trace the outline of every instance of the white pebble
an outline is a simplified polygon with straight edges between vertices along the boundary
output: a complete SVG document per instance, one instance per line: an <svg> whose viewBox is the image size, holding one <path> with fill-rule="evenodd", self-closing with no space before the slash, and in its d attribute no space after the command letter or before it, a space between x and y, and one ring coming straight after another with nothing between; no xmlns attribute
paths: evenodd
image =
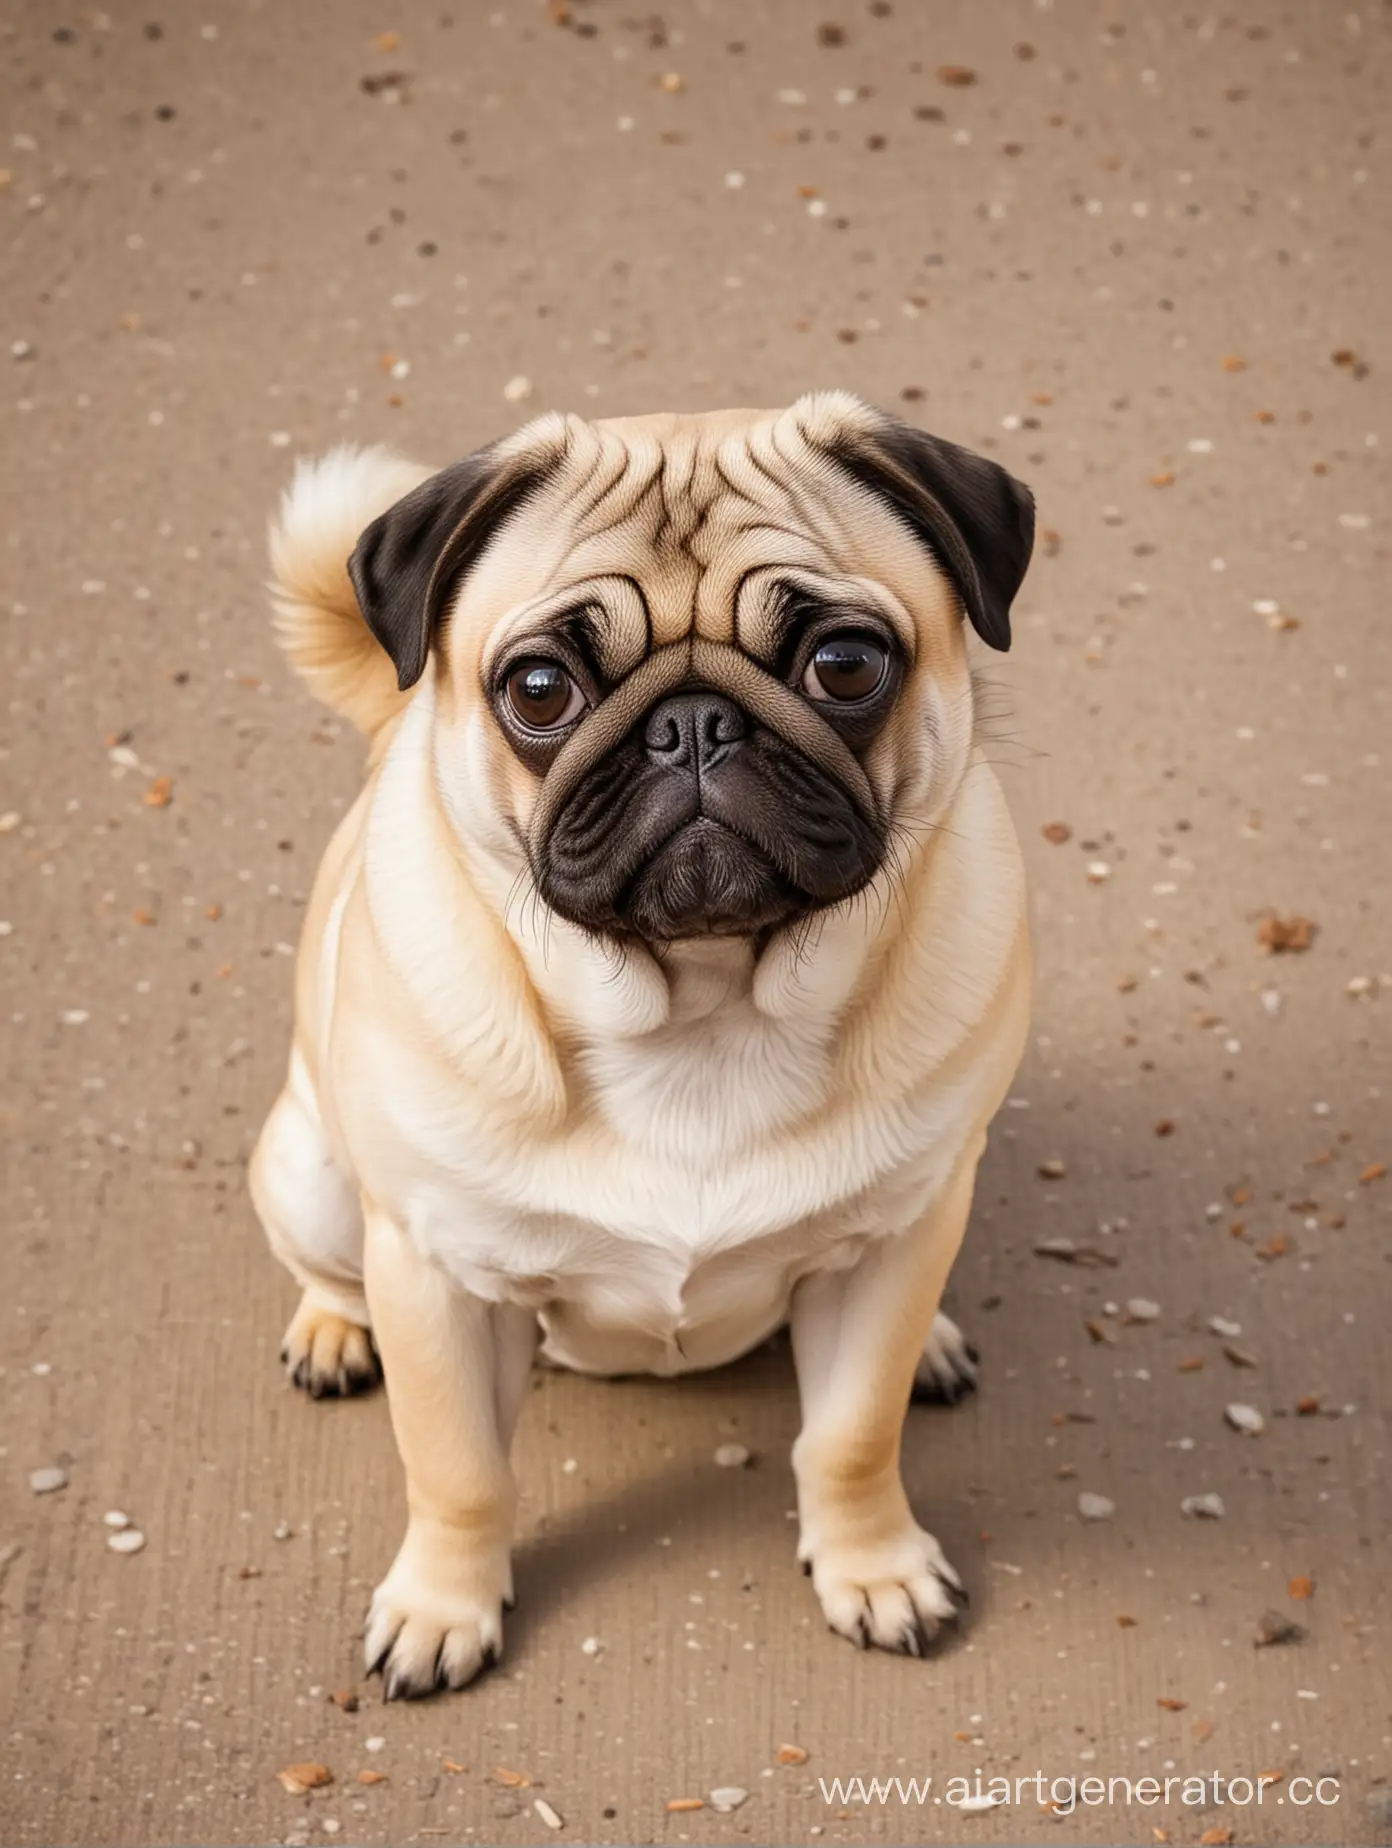
<svg viewBox="0 0 1392 1848"><path fill-rule="evenodd" d="M1264 1011L1270 1017L1274 1017L1279 1014L1283 1003L1283 998L1279 990L1272 988L1262 989L1260 999Z"/></svg>
<svg viewBox="0 0 1392 1848"><path fill-rule="evenodd" d="M1187 1515L1202 1518L1215 1519L1224 1518L1226 1511L1221 1496L1215 1492L1207 1492L1202 1494L1183 1498L1181 1502L1181 1512Z"/></svg>
<svg viewBox="0 0 1392 1848"><path fill-rule="evenodd" d="M533 1802L534 1811L545 1826L553 1830L559 1830L564 1826L562 1817L544 1798L538 1797Z"/></svg>
<svg viewBox="0 0 1392 1848"><path fill-rule="evenodd" d="M384 1749L387 1742L384 1736L373 1736L366 1739L364 1743L364 1749L369 1753L374 1754L379 1753Z"/></svg>
<svg viewBox="0 0 1392 1848"><path fill-rule="evenodd" d="M525 375L519 374L510 379L503 388L503 398L510 403L517 403L528 399L532 394L533 388L532 381Z"/></svg>
<svg viewBox="0 0 1392 1848"><path fill-rule="evenodd" d="M1160 1305L1149 1299L1136 1297L1129 1299L1126 1304L1127 1315L1134 1321L1147 1322L1157 1320L1161 1313Z"/></svg>
<svg viewBox="0 0 1392 1848"><path fill-rule="evenodd" d="M742 189L745 184L745 175L741 172L732 170L727 172L724 177L724 183L727 189L734 190Z"/></svg>
<svg viewBox="0 0 1392 1848"><path fill-rule="evenodd" d="M286 448L290 446L292 440L291 433L281 430L270 432L269 439L271 446L278 448Z"/></svg>
<svg viewBox="0 0 1392 1848"><path fill-rule="evenodd" d="M731 1786L714 1788L709 1794L712 1808L721 1813L729 1813L739 1808L748 1798L748 1792L744 1788Z"/></svg>
<svg viewBox="0 0 1392 1848"><path fill-rule="evenodd" d="M66 1488L70 1480L66 1469L55 1465L42 1467L29 1472L29 1484L32 1492L37 1495L52 1493Z"/></svg>
<svg viewBox="0 0 1392 1848"><path fill-rule="evenodd" d="M601 1643L597 1637L591 1636L583 1640L581 1647L582 1653L590 1657L594 1657L598 1655L601 1649Z"/></svg>
<svg viewBox="0 0 1392 1848"><path fill-rule="evenodd" d="M119 1531L109 1534L107 1540L108 1549L119 1554L128 1555L137 1553L145 1547L146 1537L139 1529L127 1527Z"/></svg>
<svg viewBox="0 0 1392 1848"><path fill-rule="evenodd" d="M1242 1327L1238 1322L1216 1315L1209 1319L1208 1328L1216 1335L1225 1339L1238 1339L1242 1333Z"/></svg>
<svg viewBox="0 0 1392 1848"><path fill-rule="evenodd" d="M1109 863L1101 860L1092 860L1087 863L1086 874L1089 883L1102 883L1109 879L1112 869Z"/></svg>
<svg viewBox="0 0 1392 1848"><path fill-rule="evenodd" d="M1244 1434L1254 1436L1260 1435L1265 1430L1265 1421L1261 1413L1254 1407L1239 1402L1229 1403L1225 1409L1225 1416L1229 1424L1236 1430Z"/></svg>
<svg viewBox="0 0 1392 1848"><path fill-rule="evenodd" d="M751 1459L751 1453L745 1446L735 1443L729 1443L718 1446L714 1453L714 1462L722 1468L741 1468L747 1466Z"/></svg>
<svg viewBox="0 0 1392 1848"><path fill-rule="evenodd" d="M1115 1513L1115 1503L1108 1498L1091 1492L1083 1492L1078 1496L1077 1505L1079 1514L1082 1519L1090 1521L1109 1520Z"/></svg>
<svg viewBox="0 0 1392 1848"><path fill-rule="evenodd" d="M129 1528L131 1524L131 1518L121 1510L109 1510L103 1515L104 1522L107 1527L119 1531Z"/></svg>
<svg viewBox="0 0 1392 1848"><path fill-rule="evenodd" d="M281 1520L274 1529L272 1537L278 1541L288 1540L292 1535L292 1528L287 1521Z"/></svg>
<svg viewBox="0 0 1392 1848"><path fill-rule="evenodd" d="M986 1812L998 1805L1003 1799L996 1795L984 1793L978 1795L965 1795L955 1805L961 1812L971 1814Z"/></svg>

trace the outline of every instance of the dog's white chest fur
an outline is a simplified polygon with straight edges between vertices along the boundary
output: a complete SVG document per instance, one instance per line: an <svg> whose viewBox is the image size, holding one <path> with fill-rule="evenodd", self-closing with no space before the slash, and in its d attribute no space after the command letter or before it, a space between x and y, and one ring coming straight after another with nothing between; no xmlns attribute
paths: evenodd
<svg viewBox="0 0 1392 1848"><path fill-rule="evenodd" d="M907 1225L952 1158L979 1104L974 1085L954 1085L918 1099L909 1124L890 1129L891 1107L858 1116L834 1096L835 1032L823 1022L769 1019L754 1007L733 946L712 945L670 974L673 1012L667 1025L648 1035L590 1046L578 1057L589 1107L557 1142L540 1139L500 1173L492 1159L461 1162L458 1143L418 1169L410 1218L415 1235L462 1285L482 1297L524 1304L542 1317L546 1357L585 1371L672 1373L720 1364L747 1351L786 1320L793 1287L808 1272L852 1266L869 1238Z"/></svg>
<svg viewBox="0 0 1392 1848"><path fill-rule="evenodd" d="M586 1370L670 1372L721 1363L747 1350L784 1320L793 1283L807 1268L852 1262L864 1240L834 1212L787 1219L791 1197L776 1150L784 1130L812 1116L825 1102L831 1063L826 1033L760 1016L738 983L741 947L711 945L705 958L672 970L672 1021L654 1034L589 1049L580 1060L596 1120L580 1132L588 1150L596 1137L608 1147L602 1195L617 1181L626 1195L621 1218L583 1179L592 1170L589 1154L576 1162L574 1212L522 1211L505 1202L481 1225L476 1203L464 1222L429 1233L438 1255L472 1288L539 1308L549 1357Z"/></svg>

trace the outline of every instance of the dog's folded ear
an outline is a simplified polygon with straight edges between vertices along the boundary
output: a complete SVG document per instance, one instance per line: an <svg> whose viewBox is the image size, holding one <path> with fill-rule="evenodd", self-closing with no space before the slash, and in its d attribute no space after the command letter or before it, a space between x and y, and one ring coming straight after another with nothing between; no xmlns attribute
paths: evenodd
<svg viewBox="0 0 1392 1848"><path fill-rule="evenodd" d="M500 527L544 479L552 460L543 450L519 448L515 443L481 449L429 478L375 520L362 533L347 565L364 620L395 666L402 691L417 683L426 666L431 641L450 595Z"/></svg>
<svg viewBox="0 0 1392 1848"><path fill-rule="evenodd" d="M935 556L952 581L975 630L990 647L1004 651L1011 645L1010 608L1028 567L1034 539L1034 501L1029 489L997 464L969 450L916 429L884 413L872 413L864 422L858 419L837 432L825 445L838 463L889 504Z"/></svg>

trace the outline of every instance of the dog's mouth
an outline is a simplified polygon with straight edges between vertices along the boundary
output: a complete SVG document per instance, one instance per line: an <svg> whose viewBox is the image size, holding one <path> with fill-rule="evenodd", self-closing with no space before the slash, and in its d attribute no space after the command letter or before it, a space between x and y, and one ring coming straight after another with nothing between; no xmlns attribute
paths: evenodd
<svg viewBox="0 0 1392 1848"><path fill-rule="evenodd" d="M793 888L761 850L719 821L703 814L679 827L646 863L613 907L617 926L650 941L670 941L702 936L744 936L776 928L807 909L807 899Z"/></svg>

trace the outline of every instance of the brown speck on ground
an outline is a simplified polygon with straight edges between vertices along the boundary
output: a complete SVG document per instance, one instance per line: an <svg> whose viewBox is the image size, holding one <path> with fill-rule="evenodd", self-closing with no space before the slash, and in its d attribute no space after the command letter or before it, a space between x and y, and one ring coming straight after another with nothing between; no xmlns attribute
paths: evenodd
<svg viewBox="0 0 1392 1848"><path fill-rule="evenodd" d="M1228 1774L1339 1766L1339 1805L1153 1815L1176 1843L1218 1827L1282 1847L1392 1833L1389 1397L1389 965L1388 230L1377 179L1392 60L1386 19L1368 6L1096 9L1029 1L622 8L597 1L53 9L19 0L3 42L7 479L0 661L0 980L4 985L4 1483L0 1485L0 1839L17 1847L317 1840L549 1841L537 1791L573 1840L916 1842L1150 1839L1153 1813L1081 1805L1068 1817L823 1803L815 1775L971 1772L976 1763L1141 1777L1204 1740L1155 1701L1188 1694ZM778 402L840 384L1005 464L1037 493L1038 537L1007 657L980 651L980 743L1012 803L1030 882L1038 994L1026 1060L994 1125L947 1305L982 1351L982 1393L953 1410L914 1406L903 1439L907 1493L973 1594L968 1627L923 1663L858 1652L827 1633L791 1554L796 1395L786 1337L699 1381L597 1381L540 1370L520 1420L518 1596L500 1669L465 1693L383 1714L359 1679L362 1614L401 1534L400 1476L384 1395L318 1406L288 1392L276 1356L295 1290L265 1249L245 1194L248 1151L285 1071L296 942L319 853L360 784L361 752L301 691L275 648L265 596L264 526L299 454L381 440L442 465L552 406L589 415ZM1265 1606L1300 1612L1298 1648L1249 1647ZM108 1551L103 1509L139 1518L143 1551ZM288 1795L275 1773L332 1764L338 1784ZM1261 1402L1258 1442L1224 1423L1235 1390ZM727 1436L759 1457L757 1469L711 1467ZM1116 1512L1080 1520L1078 1484Z"/></svg>

